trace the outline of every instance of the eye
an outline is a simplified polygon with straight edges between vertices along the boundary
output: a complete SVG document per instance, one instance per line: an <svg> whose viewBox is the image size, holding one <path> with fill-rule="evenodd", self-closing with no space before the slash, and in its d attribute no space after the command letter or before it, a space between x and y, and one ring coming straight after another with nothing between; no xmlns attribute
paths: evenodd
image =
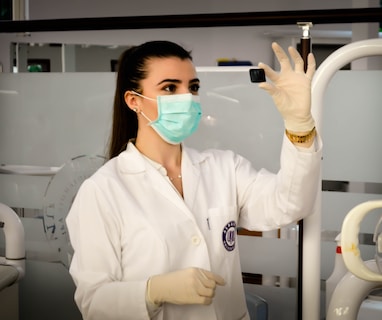
<svg viewBox="0 0 382 320"><path fill-rule="evenodd" d="M175 93L177 88L175 84L170 84L166 86L161 90L163 90L170 93Z"/></svg>
<svg viewBox="0 0 382 320"><path fill-rule="evenodd" d="M200 85L197 83L190 85L190 89L189 87L191 93L198 93L199 89L200 89Z"/></svg>

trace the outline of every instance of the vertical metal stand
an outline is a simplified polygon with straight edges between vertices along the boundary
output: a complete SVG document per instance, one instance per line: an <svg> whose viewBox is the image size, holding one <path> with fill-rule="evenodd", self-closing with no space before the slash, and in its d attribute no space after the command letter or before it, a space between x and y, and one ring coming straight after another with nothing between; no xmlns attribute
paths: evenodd
<svg viewBox="0 0 382 320"><path fill-rule="evenodd" d="M297 288L297 319L302 320L303 310L303 264L303 231L304 233L303 224L303 219L298 222L299 233L298 234L298 265ZM298 22L297 25L301 28L303 32L302 36L300 40L300 55L302 56L304 63L304 70L306 73L307 67L307 59L308 55L312 50L311 45L310 28L314 25L310 22Z"/></svg>

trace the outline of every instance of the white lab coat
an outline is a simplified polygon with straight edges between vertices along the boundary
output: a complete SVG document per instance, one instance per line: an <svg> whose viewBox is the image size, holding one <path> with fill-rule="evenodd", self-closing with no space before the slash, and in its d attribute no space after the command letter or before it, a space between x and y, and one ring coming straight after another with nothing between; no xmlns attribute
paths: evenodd
<svg viewBox="0 0 382 320"><path fill-rule="evenodd" d="M320 173L321 147L312 152L300 152L284 136L280 172L276 175L263 170L256 171L246 159L229 151L212 150L201 152L183 146L182 163L182 173L184 200L176 191L167 177L161 174L130 142L125 151L107 163L82 184L66 220L74 252L70 272L76 284L75 299L85 320L96 319L149 319L145 298L146 282L150 276L190 267L197 267L209 270L222 276L227 285L217 287L212 305L182 305L164 304L154 319L177 320L181 319L194 320L228 320L249 319L244 294L237 241L236 227L243 227L252 230L271 230L300 219L312 212L317 190L320 186Z"/></svg>

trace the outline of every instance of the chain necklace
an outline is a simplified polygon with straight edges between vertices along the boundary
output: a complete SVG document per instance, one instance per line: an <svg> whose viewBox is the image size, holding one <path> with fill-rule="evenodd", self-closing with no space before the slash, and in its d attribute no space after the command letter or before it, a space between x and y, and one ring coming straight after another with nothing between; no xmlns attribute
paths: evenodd
<svg viewBox="0 0 382 320"><path fill-rule="evenodd" d="M176 178L181 179L182 179L182 175L180 173L174 178L170 177L167 177L171 180L169 181L172 181Z"/></svg>

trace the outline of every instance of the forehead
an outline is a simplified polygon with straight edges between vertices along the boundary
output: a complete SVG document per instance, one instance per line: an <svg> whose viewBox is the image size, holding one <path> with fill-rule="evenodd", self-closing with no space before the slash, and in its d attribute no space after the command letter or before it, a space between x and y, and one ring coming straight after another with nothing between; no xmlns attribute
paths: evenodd
<svg viewBox="0 0 382 320"><path fill-rule="evenodd" d="M146 79L159 82L164 79L175 79L183 81L188 81L196 78L196 71L194 66L191 60L187 59L181 59L177 57L167 57L165 58L152 58L148 60L146 65L147 71L147 75Z"/></svg>

